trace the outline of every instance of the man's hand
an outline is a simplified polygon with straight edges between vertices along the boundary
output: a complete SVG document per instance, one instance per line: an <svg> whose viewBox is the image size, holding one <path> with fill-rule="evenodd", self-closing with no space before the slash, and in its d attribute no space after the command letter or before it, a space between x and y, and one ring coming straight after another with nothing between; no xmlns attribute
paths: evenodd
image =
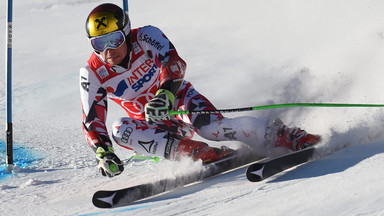
<svg viewBox="0 0 384 216"><path fill-rule="evenodd" d="M170 110L172 109L174 101L175 96L169 91L164 89L160 89L156 94L156 96L145 105L145 117L147 122L152 123L158 123L159 121L170 120L169 111Z"/></svg>
<svg viewBox="0 0 384 216"><path fill-rule="evenodd" d="M103 176L113 177L122 173L124 169L123 163L121 161L114 153L113 148L104 144L99 144L96 150L96 156L98 163L99 170Z"/></svg>

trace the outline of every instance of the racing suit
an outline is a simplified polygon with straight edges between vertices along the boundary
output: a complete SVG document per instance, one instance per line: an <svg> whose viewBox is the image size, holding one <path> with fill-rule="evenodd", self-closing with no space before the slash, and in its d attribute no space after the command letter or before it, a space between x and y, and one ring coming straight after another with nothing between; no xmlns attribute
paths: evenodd
<svg viewBox="0 0 384 216"><path fill-rule="evenodd" d="M196 131L200 136L209 140L221 141L228 140L238 140L250 145L257 146L263 144L267 122L261 119L248 117L242 117L231 119L225 118L220 114L183 115L173 116L169 119L152 125L145 121L144 105L154 97L156 92L161 88L169 90L175 94L173 110L214 110L215 108L210 101L193 88L191 83L185 80L186 63L179 56L175 48L161 30L151 25L131 30L129 36L129 61L126 67L116 65L112 66L107 63L95 51L91 56L86 65L80 69L80 86L83 117L83 129L89 145L95 149L97 144L101 143L112 146L112 142L108 133L106 122L108 98L118 104L126 111L127 115L115 121L112 127L112 137L118 145L144 155L164 157L173 160L175 152L173 145L182 138L191 138Z"/></svg>

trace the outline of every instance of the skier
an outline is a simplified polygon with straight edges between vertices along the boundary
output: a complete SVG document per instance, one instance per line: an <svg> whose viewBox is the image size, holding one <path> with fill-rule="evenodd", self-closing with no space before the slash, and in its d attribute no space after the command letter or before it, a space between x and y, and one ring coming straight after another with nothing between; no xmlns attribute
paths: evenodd
<svg viewBox="0 0 384 216"><path fill-rule="evenodd" d="M117 103L125 110L128 116L115 121L112 127L112 138L118 145L142 155L157 156L171 160L178 160L182 157L190 157L194 160L201 160L206 163L218 160L231 154L233 150L224 146L218 148L210 147L206 143L191 139L195 132L207 140L219 141L234 140L243 142L253 148L284 147L294 150L298 150L319 142L319 136L309 134L298 128L288 128L279 120L271 121L250 117L227 118L220 114L210 114L170 116L168 110L214 110L215 108L210 101L196 90L191 83L183 79L186 69L186 63L178 54L174 46L161 30L153 26L148 26L132 29L128 15L120 7L109 3L98 5L91 11L86 21L86 32L94 51L87 63L80 71L80 86L83 117L83 128L87 141L95 152L102 175L112 177L120 174L124 169L121 161L114 151L106 124L108 98Z"/></svg>

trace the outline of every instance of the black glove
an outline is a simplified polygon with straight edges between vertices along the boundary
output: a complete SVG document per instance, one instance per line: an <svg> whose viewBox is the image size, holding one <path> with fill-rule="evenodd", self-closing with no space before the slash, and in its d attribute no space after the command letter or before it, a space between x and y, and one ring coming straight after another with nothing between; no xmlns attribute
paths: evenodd
<svg viewBox="0 0 384 216"><path fill-rule="evenodd" d="M123 172L124 168L123 164L119 158L114 154L114 152L113 148L105 144L99 144L97 145L96 154L96 158L98 162L98 163L99 170L103 176L105 176L112 177L118 175Z"/></svg>

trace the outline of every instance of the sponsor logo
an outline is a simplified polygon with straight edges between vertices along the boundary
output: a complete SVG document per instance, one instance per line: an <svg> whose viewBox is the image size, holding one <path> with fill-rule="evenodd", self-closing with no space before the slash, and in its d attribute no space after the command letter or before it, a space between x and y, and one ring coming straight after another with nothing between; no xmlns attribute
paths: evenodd
<svg viewBox="0 0 384 216"><path fill-rule="evenodd" d="M149 82L157 71L158 68L154 63L150 69L146 71L146 73L139 78L136 82L131 85L132 89L136 92L142 88L145 83ZM141 76L141 72L139 71L144 71L143 68L139 67L133 72L134 77L132 76L127 79L132 82L134 80L139 77L136 75L138 74L134 74L134 72L135 72L139 73Z"/></svg>
<svg viewBox="0 0 384 216"><path fill-rule="evenodd" d="M156 154L157 150L158 143L153 140L152 141L146 142L142 141L138 141L138 142L147 152L152 154Z"/></svg>
<svg viewBox="0 0 384 216"><path fill-rule="evenodd" d="M158 41L154 39L146 34L141 33L139 36L138 40L141 41L143 41L147 43L155 48L160 51L164 48L164 45L163 45Z"/></svg>
<svg viewBox="0 0 384 216"><path fill-rule="evenodd" d="M95 19L94 23L96 27L96 30L102 30L106 28L108 28L108 21L106 16L101 16L103 17L99 17Z"/></svg>
<svg viewBox="0 0 384 216"><path fill-rule="evenodd" d="M125 143L128 143L131 133L132 135L133 129L131 127L127 127L123 133L122 136L121 141Z"/></svg>
<svg viewBox="0 0 384 216"><path fill-rule="evenodd" d="M131 85L131 86L138 80L146 73L151 69L154 64L154 61L151 59L147 59L147 60L134 70L133 70L131 74L128 78L129 85Z"/></svg>
<svg viewBox="0 0 384 216"><path fill-rule="evenodd" d="M125 90L129 88L129 84L133 88L135 92L136 92L142 88L144 84L150 81L155 73L156 73L158 68L154 63L155 62L151 59L147 59L146 61L139 66L134 70L132 72L130 76L125 80L120 81L117 86L116 89L113 94L119 97L120 97L124 94ZM101 77L100 73L104 75L104 71L100 71L99 75ZM106 72L105 76L108 76L108 73Z"/></svg>
<svg viewBox="0 0 384 216"><path fill-rule="evenodd" d="M169 138L167 142L165 150L165 154L164 155L166 159L174 159L172 160L176 159L176 153L175 155L176 151L175 148L177 148L177 145L176 147L174 146L175 140L176 139L170 138Z"/></svg>
<svg viewBox="0 0 384 216"><path fill-rule="evenodd" d="M104 67L106 66L101 66L103 67L98 68L96 71L101 79L102 79L106 78L109 74L106 68Z"/></svg>

